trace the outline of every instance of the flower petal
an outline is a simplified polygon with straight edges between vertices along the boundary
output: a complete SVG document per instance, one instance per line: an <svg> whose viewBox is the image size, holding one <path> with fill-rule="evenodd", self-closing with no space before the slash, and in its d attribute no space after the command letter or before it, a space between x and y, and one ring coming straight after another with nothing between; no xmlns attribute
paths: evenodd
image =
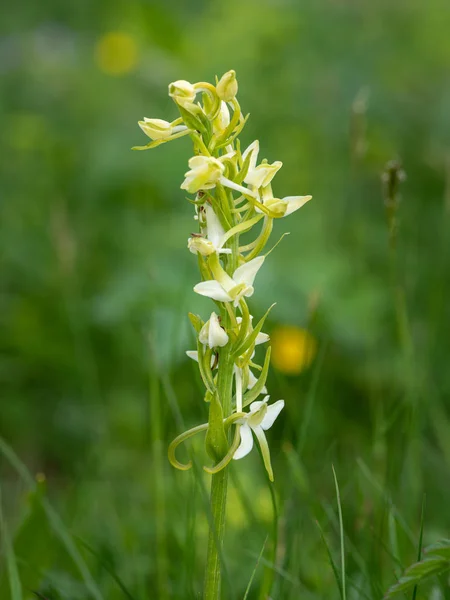
<svg viewBox="0 0 450 600"><path fill-rule="evenodd" d="M257 378L251 370L249 368L249 372L248 385L247 389L252 389L258 380ZM262 394L267 394L267 388L268 387L264 386L261 391Z"/></svg>
<svg viewBox="0 0 450 600"><path fill-rule="evenodd" d="M228 294L216 280L209 280L207 281L201 282L193 288L195 292L199 294L221 302L228 302L233 300Z"/></svg>
<svg viewBox="0 0 450 600"><path fill-rule="evenodd" d="M259 332L255 340L255 345L257 345L265 343L270 340L270 336L268 334L261 332Z"/></svg>
<svg viewBox="0 0 450 600"><path fill-rule="evenodd" d="M264 261L265 257L263 256L259 256L242 265L236 269L233 275L233 278L236 284L245 283L249 286L252 286L257 273L261 267Z"/></svg>
<svg viewBox="0 0 450 600"><path fill-rule="evenodd" d="M241 442L233 457L236 461L246 456L252 450L253 446L253 438L251 429L247 423L243 423L240 429Z"/></svg>
<svg viewBox="0 0 450 600"><path fill-rule="evenodd" d="M186 355L190 358L198 362L198 351L186 351Z"/></svg>
<svg viewBox="0 0 450 600"><path fill-rule="evenodd" d="M251 403L249 407L250 413L255 413L260 409L263 404L267 404L270 398L270 395L266 395L262 401L256 401Z"/></svg>
<svg viewBox="0 0 450 600"><path fill-rule="evenodd" d="M251 144L250 144L244 152L243 151L242 158L242 159L244 163L249 153L252 153L250 160L249 167L249 171L253 171L256 166L256 164L259 152L259 142L260 141L256 140Z"/></svg>
<svg viewBox="0 0 450 600"><path fill-rule="evenodd" d="M227 334L220 325L217 315L213 312L211 315L209 322L208 344L211 349L215 347L221 347L225 346L228 342L229 338Z"/></svg>
<svg viewBox="0 0 450 600"><path fill-rule="evenodd" d="M224 230L218 218L213 209L209 204L205 203L205 207L207 226L207 236L209 241L211 241L215 248L218 249L220 245L220 241L225 234Z"/></svg>
<svg viewBox="0 0 450 600"><path fill-rule="evenodd" d="M263 430L267 430L271 427L285 405L284 400L278 400L278 401L267 407L267 411L265 416L260 425Z"/></svg>
<svg viewBox="0 0 450 600"><path fill-rule="evenodd" d="M283 198L284 201L288 203L288 205L284 216L288 216L300 208L310 200L312 199L312 195L306 196L292 196Z"/></svg>

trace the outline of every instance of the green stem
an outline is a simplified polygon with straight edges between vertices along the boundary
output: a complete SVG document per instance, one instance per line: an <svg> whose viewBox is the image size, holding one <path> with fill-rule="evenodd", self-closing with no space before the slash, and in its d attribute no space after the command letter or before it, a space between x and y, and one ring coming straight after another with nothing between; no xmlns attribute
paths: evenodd
<svg viewBox="0 0 450 600"><path fill-rule="evenodd" d="M228 466L212 475L210 500L211 518L205 575L204 600L220 600L223 565L221 565L221 559L225 528L228 478ZM221 350L219 361L219 370L217 382L217 390L223 413L225 419L231 415L232 409L233 381L233 373L234 361L231 352L231 342ZM239 244L239 233L229 240L232 252L227 258L227 270L230 274L238 267ZM236 320L234 306L230 305L232 315L227 311L223 311L223 325L228 329ZM231 195L227 198L229 207L231 207L234 199ZM230 437L231 427L228 431L228 441L230 444Z"/></svg>
<svg viewBox="0 0 450 600"><path fill-rule="evenodd" d="M228 476L228 468L224 468L219 472L212 475L210 504L211 510L211 520L208 544L207 561L205 575L204 600L219 600L221 585L221 567L220 560L222 549L225 529L226 507ZM233 363L228 351L221 353L221 364L219 368L218 387L219 398L221 402L224 416L228 416L231 412L232 387L233 375Z"/></svg>

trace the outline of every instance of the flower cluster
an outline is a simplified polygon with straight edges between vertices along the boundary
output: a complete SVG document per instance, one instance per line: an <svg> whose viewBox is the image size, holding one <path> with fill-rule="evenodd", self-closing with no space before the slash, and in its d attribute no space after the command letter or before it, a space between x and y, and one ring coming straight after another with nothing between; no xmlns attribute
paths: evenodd
<svg viewBox="0 0 450 600"><path fill-rule="evenodd" d="M283 399L269 405L269 395L258 401L259 395L267 393L266 382L270 359L270 346L267 347L263 364L255 362L256 346L269 343L269 336L261 331L270 308L255 326L245 300L253 295L255 279L267 256L264 251L272 231L273 220L287 216L303 206L312 196L290 196L277 199L272 188L272 181L283 164L279 161L259 160L259 141L254 141L242 152L238 138L248 118L244 117L236 97L238 85L234 71L229 71L214 85L204 82L192 84L183 80L169 84L169 93L181 115L171 122L160 119L145 118L138 124L151 141L134 149L145 150L184 136L190 136L194 147L194 156L187 161L189 168L181 185L192 197L198 229L188 240L188 250L197 256L202 280L194 286L194 292L213 299L217 308L205 323L198 315L189 314L196 334L197 349L186 353L198 363L200 374L206 389L205 400L209 406L209 421L178 436L169 447L169 458L174 467L187 470L192 463L183 464L176 459L175 452L179 444L201 431L206 431L206 448L215 465L204 469L213 474L226 467L231 460L243 458L252 450L254 435L259 443L266 469L271 480L273 475L265 431L271 427L284 405ZM243 244L241 237L259 224L261 230L250 242ZM230 427L234 427L233 440L229 435Z"/></svg>

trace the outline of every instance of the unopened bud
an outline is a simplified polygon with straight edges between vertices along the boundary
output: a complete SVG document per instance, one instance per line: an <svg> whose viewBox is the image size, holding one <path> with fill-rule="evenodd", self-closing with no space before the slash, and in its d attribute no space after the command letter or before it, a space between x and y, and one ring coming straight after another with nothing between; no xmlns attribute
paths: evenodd
<svg viewBox="0 0 450 600"><path fill-rule="evenodd" d="M188 239L188 248L191 253L195 254L199 253L203 256L208 256L212 254L215 250L213 243L205 238L201 237L194 237Z"/></svg>
<svg viewBox="0 0 450 600"><path fill-rule="evenodd" d="M193 103L195 99L196 93L193 85L187 81L183 80L179 80L174 82L169 85L169 95L178 103L182 105L186 103Z"/></svg>
<svg viewBox="0 0 450 600"><path fill-rule="evenodd" d="M217 94L222 101L228 102L234 99L237 93L238 89L238 85L236 77L236 74L234 70L230 70L222 76L216 87Z"/></svg>
<svg viewBox="0 0 450 600"><path fill-rule="evenodd" d="M142 130L150 139L155 140L165 139L169 137L172 133L172 125L167 121L160 119L154 119L144 118L145 120L137 122Z"/></svg>

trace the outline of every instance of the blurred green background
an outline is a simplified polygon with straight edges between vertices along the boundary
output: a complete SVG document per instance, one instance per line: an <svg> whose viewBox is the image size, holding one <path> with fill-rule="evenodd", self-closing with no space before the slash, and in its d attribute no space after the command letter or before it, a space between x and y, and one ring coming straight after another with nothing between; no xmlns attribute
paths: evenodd
<svg viewBox="0 0 450 600"><path fill-rule="evenodd" d="M176 473L166 461L166 445L185 427L206 421L199 377L184 352L194 344L186 312L207 315L210 305L191 291L198 278L196 261L185 246L193 226L192 208L179 188L192 150L188 138L146 152L131 152L131 146L147 143L136 122L144 117L177 118L176 109L166 92L172 80L209 81L231 68L237 70L241 106L252 115L240 139L246 145L258 137L262 156L285 163L274 184L278 196L312 194L314 199L295 215L276 224L276 237L288 228L291 233L271 255L259 277L250 310L258 317L276 300L267 329L274 339L274 366L268 383L272 399L285 398L286 409L269 434L276 478L272 493L257 453L233 465L225 559L224 599L242 598L266 538L267 542L248 597L283 599L332 599L340 597L318 523L334 560L339 564L339 531L332 463L340 485L345 534L348 599L378 599L417 555L422 506L425 544L450 535L450 310L449 306L450 240L450 7L447 1L257 0L217 2L120 0L70 3L20 0L0 10L1 358L1 436L25 463L33 479L27 483L2 441L1 476L3 542L0 599L15 599L9 581L16 565L26 600L36 591L49 600L196 598L201 592L207 529L205 502L209 481L200 472ZM390 239L382 174L389 160L400 160L406 178L400 185L396 240ZM417 598L450 598L444 576L420 588ZM205 456L200 439L192 445L200 467ZM279 510L273 519L273 497Z"/></svg>

